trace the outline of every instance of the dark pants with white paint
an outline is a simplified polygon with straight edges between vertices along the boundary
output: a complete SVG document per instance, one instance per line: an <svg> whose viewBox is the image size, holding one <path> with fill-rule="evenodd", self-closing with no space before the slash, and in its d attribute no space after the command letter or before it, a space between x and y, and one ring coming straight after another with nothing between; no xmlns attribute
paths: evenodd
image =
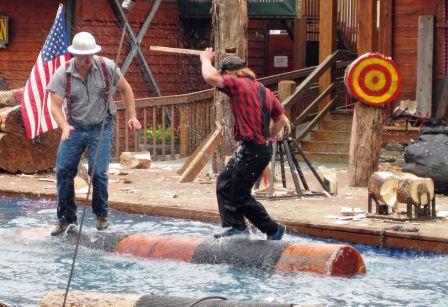
<svg viewBox="0 0 448 307"><path fill-rule="evenodd" d="M252 188L270 161L272 154L272 145L258 144L250 142L243 142L235 152L233 156L220 174L217 181L217 197L220 214L223 227L232 227L242 230L246 229L245 217L255 226L264 233L271 235L275 234L278 229L278 223L271 218L262 204L255 199L251 194Z"/></svg>

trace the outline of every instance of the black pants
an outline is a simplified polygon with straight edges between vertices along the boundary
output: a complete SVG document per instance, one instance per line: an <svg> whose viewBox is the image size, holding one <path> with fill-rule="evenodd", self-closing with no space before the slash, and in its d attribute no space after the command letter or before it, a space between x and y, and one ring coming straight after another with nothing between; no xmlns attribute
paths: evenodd
<svg viewBox="0 0 448 307"><path fill-rule="evenodd" d="M278 225L268 214L263 205L254 198L251 194L251 190L257 180L270 161L272 154L272 145L263 145L247 142L243 142L238 148L223 170L220 174L217 181L217 197L220 214L223 227L232 227L242 230L246 228L244 216L255 226L264 233L271 235L275 234L278 229Z"/></svg>

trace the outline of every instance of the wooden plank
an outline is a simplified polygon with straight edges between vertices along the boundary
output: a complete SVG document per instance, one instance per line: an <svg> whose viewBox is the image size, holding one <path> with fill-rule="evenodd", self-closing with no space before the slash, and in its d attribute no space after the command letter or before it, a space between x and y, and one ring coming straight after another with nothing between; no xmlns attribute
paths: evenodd
<svg viewBox="0 0 448 307"><path fill-rule="evenodd" d="M166 135L166 107L164 106L163 105L161 110L162 112L162 150L162 159L163 161L166 160L166 139L165 141Z"/></svg>
<svg viewBox="0 0 448 307"><path fill-rule="evenodd" d="M171 106L171 110L170 121L171 119L170 125L171 129L170 146L170 154L171 160L174 160L175 158L174 152L175 150L175 142L174 144L175 136L175 108L174 106L175 105Z"/></svg>
<svg viewBox="0 0 448 307"><path fill-rule="evenodd" d="M432 91L434 50L434 16L419 16L419 24L417 52L417 86L416 91L417 111L416 115L426 118L431 117L432 111Z"/></svg>
<svg viewBox="0 0 448 307"><path fill-rule="evenodd" d="M319 35L319 62L321 63L329 56L333 54L336 49L337 35L336 37L337 15L337 0L321 0L320 3ZM327 89L334 81L334 70L330 68L331 69L326 70L319 79L319 87L321 91ZM323 100L318 107L319 107L319 110L325 107L329 100Z"/></svg>
<svg viewBox="0 0 448 307"><path fill-rule="evenodd" d="M179 127L180 149L180 158L185 158L188 154L189 134L190 130L189 127L190 123L189 120L189 106L185 105L186 106L180 106L180 112L179 117L180 115L179 123Z"/></svg>
<svg viewBox="0 0 448 307"><path fill-rule="evenodd" d="M379 10L380 18L379 43L379 51L384 55L392 57L392 36L393 30L392 32L393 24L392 26L393 10L394 6L393 5L393 0L380 0L380 12Z"/></svg>
<svg viewBox="0 0 448 307"><path fill-rule="evenodd" d="M157 140L155 131L157 130L157 112L156 114L157 109L158 108L154 107L151 109L153 110L152 119L152 129L153 133L152 138L153 156L156 156L156 152Z"/></svg>
<svg viewBox="0 0 448 307"><path fill-rule="evenodd" d="M143 133L144 141L143 139L144 147L144 151L148 151L147 136L147 113L148 109L146 108L144 108L143 111L143 129L144 129Z"/></svg>
<svg viewBox="0 0 448 307"><path fill-rule="evenodd" d="M192 182L207 163L216 149L222 138L222 127L218 120L216 122L217 129L198 147L197 153L195 150L195 154L193 154L191 159L188 159L184 166L181 168L185 169L182 173L180 181L182 183L188 182Z"/></svg>

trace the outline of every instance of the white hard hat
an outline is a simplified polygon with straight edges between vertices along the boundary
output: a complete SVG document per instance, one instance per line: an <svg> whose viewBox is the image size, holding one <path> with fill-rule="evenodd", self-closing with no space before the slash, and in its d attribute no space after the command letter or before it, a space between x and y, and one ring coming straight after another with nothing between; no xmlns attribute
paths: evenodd
<svg viewBox="0 0 448 307"><path fill-rule="evenodd" d="M71 53L77 55L89 55L94 54L100 51L101 50L101 46L97 45L95 39L92 34L91 34L87 32L78 32L74 37L72 43L73 44L69 46L67 50Z"/></svg>

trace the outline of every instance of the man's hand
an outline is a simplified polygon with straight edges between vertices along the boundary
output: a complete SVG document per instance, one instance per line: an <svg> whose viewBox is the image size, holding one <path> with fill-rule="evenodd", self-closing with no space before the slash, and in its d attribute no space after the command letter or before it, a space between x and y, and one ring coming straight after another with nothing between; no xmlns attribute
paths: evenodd
<svg viewBox="0 0 448 307"><path fill-rule="evenodd" d="M73 129L74 131L74 127L68 124L67 124L63 126L62 129L61 141L63 141L69 139L70 135L70 133Z"/></svg>
<svg viewBox="0 0 448 307"><path fill-rule="evenodd" d="M141 129L141 125L137 118L133 117L128 120L128 126L131 130L132 131L136 131Z"/></svg>
<svg viewBox="0 0 448 307"><path fill-rule="evenodd" d="M213 62L215 55L213 51L213 48L209 47L211 48L206 48L205 50L200 53L200 56L201 62L208 61L211 63L213 63Z"/></svg>

